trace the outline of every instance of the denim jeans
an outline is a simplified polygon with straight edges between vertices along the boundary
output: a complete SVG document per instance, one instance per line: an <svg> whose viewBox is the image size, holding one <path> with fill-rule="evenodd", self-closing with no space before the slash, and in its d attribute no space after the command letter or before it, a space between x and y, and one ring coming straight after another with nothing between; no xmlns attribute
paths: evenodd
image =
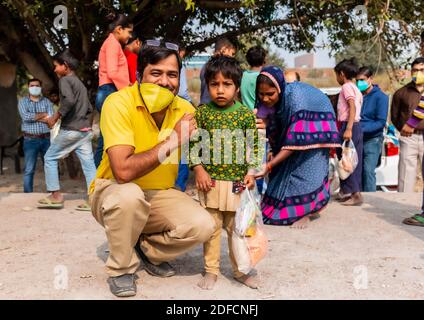
<svg viewBox="0 0 424 320"><path fill-rule="evenodd" d="M111 84L104 84L98 88L98 91L96 96L95 105L96 110L101 114L102 107L107 97L112 93L117 91L115 85ZM95 152L94 159L96 168L99 166L102 159L103 149L104 146L103 139L101 132L100 131L100 136L99 136L97 148Z"/></svg>
<svg viewBox="0 0 424 320"><path fill-rule="evenodd" d="M48 149L50 145L50 138L34 138L24 137L24 141L23 145L25 165L24 166L24 192L27 193L33 192L33 180L36 168L37 160L39 153L43 161L44 160L44 156Z"/></svg>
<svg viewBox="0 0 424 320"><path fill-rule="evenodd" d="M383 141L383 137L381 134L380 136L363 140L363 163L362 184L362 188L364 192L376 192L376 175L375 171L380 157Z"/></svg>
<svg viewBox="0 0 424 320"><path fill-rule="evenodd" d="M182 192L185 192L187 184L187 181L189 177L189 168L188 164L182 163L180 161L178 169L178 175L175 184Z"/></svg>
<svg viewBox="0 0 424 320"><path fill-rule="evenodd" d="M44 158L45 178L48 192L59 191L60 189L58 170L58 160L64 157L75 150L76 154L80 160L85 177L87 186L88 189L92 180L95 179L96 173L96 168L94 164L92 146L92 142L91 142L93 135L91 131L85 132L61 129L56 137L51 144Z"/></svg>

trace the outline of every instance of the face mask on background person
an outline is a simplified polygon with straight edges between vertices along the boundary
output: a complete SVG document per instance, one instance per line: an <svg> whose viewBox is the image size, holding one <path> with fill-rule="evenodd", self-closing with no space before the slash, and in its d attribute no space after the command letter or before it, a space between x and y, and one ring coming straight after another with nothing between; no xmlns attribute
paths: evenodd
<svg viewBox="0 0 424 320"><path fill-rule="evenodd" d="M358 80L357 82L357 86L360 91L363 92L367 90L371 85L365 80Z"/></svg>
<svg viewBox="0 0 424 320"><path fill-rule="evenodd" d="M175 96L170 90L155 84L149 83L141 83L139 87L140 93L143 101L146 107L150 113L155 113L161 111L171 104Z"/></svg>
<svg viewBox="0 0 424 320"><path fill-rule="evenodd" d="M38 86L31 86L33 87L29 87L29 91L30 95L35 96L40 96L42 91L42 88Z"/></svg>
<svg viewBox="0 0 424 320"><path fill-rule="evenodd" d="M412 76L412 80L415 84L420 85L424 84L424 72L420 71L413 73Z"/></svg>

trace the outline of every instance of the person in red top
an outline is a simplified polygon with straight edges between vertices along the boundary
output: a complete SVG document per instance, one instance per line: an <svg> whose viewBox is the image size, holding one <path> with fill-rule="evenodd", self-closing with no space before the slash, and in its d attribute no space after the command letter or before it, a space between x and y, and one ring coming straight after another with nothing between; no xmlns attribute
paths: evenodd
<svg viewBox="0 0 424 320"><path fill-rule="evenodd" d="M109 22L109 35L103 43L99 53L98 62L99 60L99 86L96 98L95 105L96 109L100 114L105 99L112 93L130 85L130 80L127 60L123 51L122 47L127 44L132 34L133 29L133 25L127 15L111 13L106 17ZM101 161L103 153L103 136L100 134L96 151L94 157L96 167L98 167Z"/></svg>
<svg viewBox="0 0 424 320"><path fill-rule="evenodd" d="M125 45L124 53L126 57L128 65L129 77L131 85L135 83L136 81L137 62L139 51L140 53L142 43L138 37L134 36L129 39L129 40L126 46Z"/></svg>

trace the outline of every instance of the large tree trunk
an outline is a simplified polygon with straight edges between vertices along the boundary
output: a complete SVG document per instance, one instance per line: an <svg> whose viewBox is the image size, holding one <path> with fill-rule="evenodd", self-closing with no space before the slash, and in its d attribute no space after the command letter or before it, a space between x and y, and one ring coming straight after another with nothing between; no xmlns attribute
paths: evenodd
<svg viewBox="0 0 424 320"><path fill-rule="evenodd" d="M5 146L10 145L16 141L18 137L17 95L16 74L16 65L8 63L0 63L0 115L1 113L0 122L0 146Z"/></svg>

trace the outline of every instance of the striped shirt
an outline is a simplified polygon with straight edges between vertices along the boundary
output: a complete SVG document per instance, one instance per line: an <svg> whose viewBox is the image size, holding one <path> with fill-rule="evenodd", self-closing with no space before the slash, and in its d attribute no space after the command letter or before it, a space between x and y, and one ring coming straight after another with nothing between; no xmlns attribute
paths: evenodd
<svg viewBox="0 0 424 320"><path fill-rule="evenodd" d="M420 99L420 101L418 105L407 122L408 125L414 128L416 128L420 122L424 120L424 95L422 95Z"/></svg>
<svg viewBox="0 0 424 320"><path fill-rule="evenodd" d="M29 95L20 99L18 107L19 111L22 121L21 130L25 133L37 135L42 134L49 133L50 129L48 128L47 124L39 121L35 121L34 119L37 113L47 113L49 117L54 114L53 105L47 98L41 97L39 101L34 101L29 98Z"/></svg>

